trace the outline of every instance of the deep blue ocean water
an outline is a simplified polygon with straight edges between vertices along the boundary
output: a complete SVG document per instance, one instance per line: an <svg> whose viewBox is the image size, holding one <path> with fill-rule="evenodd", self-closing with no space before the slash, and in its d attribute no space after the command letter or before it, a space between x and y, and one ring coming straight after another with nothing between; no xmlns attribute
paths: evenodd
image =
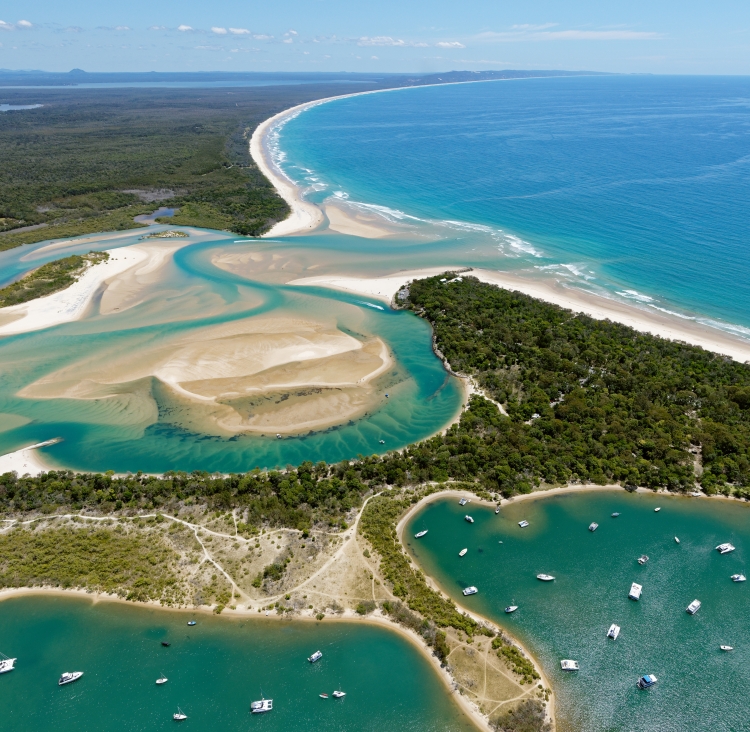
<svg viewBox="0 0 750 732"><path fill-rule="evenodd" d="M310 187L310 199L319 201L331 195L444 224L457 248L484 239L497 249L497 268L552 274L572 284L638 304L735 325L750 327L750 238L747 225L750 208L750 77L681 77L615 76L517 80L417 88L345 98L313 107L289 121L278 134L283 168L294 180Z"/></svg>

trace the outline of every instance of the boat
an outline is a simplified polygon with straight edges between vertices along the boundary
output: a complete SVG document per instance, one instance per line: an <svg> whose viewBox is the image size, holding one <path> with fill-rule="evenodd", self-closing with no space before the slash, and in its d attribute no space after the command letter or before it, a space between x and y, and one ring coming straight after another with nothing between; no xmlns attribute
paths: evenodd
<svg viewBox="0 0 750 732"><path fill-rule="evenodd" d="M723 651L732 651L734 650L732 646L726 645L720 645L720 650Z"/></svg>
<svg viewBox="0 0 750 732"><path fill-rule="evenodd" d="M731 576L731 578L733 582L742 582L746 581L746 577L742 574L735 574Z"/></svg>
<svg viewBox="0 0 750 732"><path fill-rule="evenodd" d="M334 691L333 694L332 694L334 698L342 698L346 696L346 693L342 691L341 692L341 689Z"/></svg>
<svg viewBox="0 0 750 732"><path fill-rule="evenodd" d="M468 549L466 547L459 552L459 556L462 557L467 553Z"/></svg>
<svg viewBox="0 0 750 732"><path fill-rule="evenodd" d="M474 586L469 586L463 590L463 595L466 596L472 595L477 593L478 589Z"/></svg>
<svg viewBox="0 0 750 732"><path fill-rule="evenodd" d="M380 441L379 439L379 444L385 444L385 441L381 439Z"/></svg>
<svg viewBox="0 0 750 732"><path fill-rule="evenodd" d="M674 539L677 544L680 544L680 539L676 536L675 535Z"/></svg>
<svg viewBox="0 0 750 732"><path fill-rule="evenodd" d="M188 718L180 708L178 706L178 710L177 712L173 714L173 720L178 721L182 721Z"/></svg>
<svg viewBox="0 0 750 732"><path fill-rule="evenodd" d="M693 615L701 608L701 602L696 599L689 604L686 610L687 613Z"/></svg>
<svg viewBox="0 0 750 732"><path fill-rule="evenodd" d="M632 583L628 597L634 600L639 600L642 593L642 585L635 583Z"/></svg>
<svg viewBox="0 0 750 732"><path fill-rule="evenodd" d="M649 560L649 557L646 555L642 555L638 558L637 562L641 565L645 565Z"/></svg>
<svg viewBox="0 0 750 732"><path fill-rule="evenodd" d="M661 507L656 507L654 510L654 512L659 512L661 509Z"/></svg>
<svg viewBox="0 0 750 732"><path fill-rule="evenodd" d="M546 574L539 574L538 573L537 578L538 579L545 582L553 581L556 577Z"/></svg>
<svg viewBox="0 0 750 732"><path fill-rule="evenodd" d="M563 671L575 671L579 670L579 664L576 660L565 659L560 661L561 667Z"/></svg>
<svg viewBox="0 0 750 732"><path fill-rule="evenodd" d="M657 677L652 674L646 674L641 677L636 685L641 689L647 689L655 685L658 681Z"/></svg>
<svg viewBox="0 0 750 732"><path fill-rule="evenodd" d="M428 532L428 530L423 530L415 534L415 538L421 538L427 534Z"/></svg>
<svg viewBox="0 0 750 732"><path fill-rule="evenodd" d="M504 612L508 614L515 612L518 608L518 606L514 605L512 605L505 608Z"/></svg>
<svg viewBox="0 0 750 732"><path fill-rule="evenodd" d="M466 505L468 501L467 500L466 498L461 498L459 501L459 505L462 506Z"/></svg>
<svg viewBox="0 0 750 732"><path fill-rule="evenodd" d="M188 621L187 625L191 627L196 625L196 621L194 620L190 620L192 621Z"/></svg>
<svg viewBox="0 0 750 732"><path fill-rule="evenodd" d="M610 627L607 633L607 637L615 641L619 635L621 628L617 625L613 623Z"/></svg>
<svg viewBox="0 0 750 732"><path fill-rule="evenodd" d="M158 685L162 685L168 682L168 678L162 673L161 677L157 679L155 683Z"/></svg>
<svg viewBox="0 0 750 732"><path fill-rule="evenodd" d="M17 658L10 658L0 653L0 674L9 672L14 670L14 665Z"/></svg>
<svg viewBox="0 0 750 732"><path fill-rule="evenodd" d="M730 543L724 543L717 546L716 549L720 554L724 554L729 553L735 550L735 547Z"/></svg>
<svg viewBox="0 0 750 732"><path fill-rule="evenodd" d="M588 526L589 531L594 532L598 528L598 524L594 522L593 522Z"/></svg>
<svg viewBox="0 0 750 732"><path fill-rule="evenodd" d="M310 663L314 663L321 659L323 655L321 651L319 650L315 652L307 659Z"/></svg>
<svg viewBox="0 0 750 732"><path fill-rule="evenodd" d="M499 514L501 509L500 510L500 506L498 505L495 510L495 515Z"/></svg>
<svg viewBox="0 0 750 732"><path fill-rule="evenodd" d="M620 516L620 514L619 512L615 512L611 514L611 517L615 518Z"/></svg>
<svg viewBox="0 0 750 732"><path fill-rule="evenodd" d="M162 641L161 644L164 647L168 647L172 644L170 642Z"/></svg>
<svg viewBox="0 0 750 732"><path fill-rule="evenodd" d="M474 523L474 518L469 515L465 515L464 519L469 523Z"/></svg>
<svg viewBox="0 0 750 732"><path fill-rule="evenodd" d="M519 527L524 528L529 526L529 522L525 520L521 520L523 521L518 522Z"/></svg>
<svg viewBox="0 0 750 732"><path fill-rule="evenodd" d="M326 693L322 693L318 695L321 697L319 698L328 699L329 697L330 696Z"/></svg>
<svg viewBox="0 0 750 732"><path fill-rule="evenodd" d="M273 700L267 700L263 698L261 700L252 702L251 705L251 713L256 714L270 712L273 708Z"/></svg>
<svg viewBox="0 0 750 732"><path fill-rule="evenodd" d="M76 681L82 677L84 672L64 672L61 676L58 682L59 686L65 685Z"/></svg>

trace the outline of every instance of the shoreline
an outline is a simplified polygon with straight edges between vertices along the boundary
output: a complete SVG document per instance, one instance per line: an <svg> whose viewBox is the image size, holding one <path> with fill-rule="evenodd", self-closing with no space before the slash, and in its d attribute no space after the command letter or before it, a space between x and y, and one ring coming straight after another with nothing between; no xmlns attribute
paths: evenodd
<svg viewBox="0 0 750 732"><path fill-rule="evenodd" d="M454 702L476 727L483 732L491 732L488 721L475 705L454 689L454 680L416 634L383 616L359 616L354 611L337 616L326 615L323 621L319 621L311 614L289 617L268 611L260 612L256 609L235 609L226 608L220 613L228 619L248 620L253 619L274 622L295 622L314 623L331 622L355 625L368 624L395 633L405 640L420 653L448 691ZM111 594L94 592L78 588L65 589L27 587L0 589L0 603L20 597L41 596L70 598L88 600L93 604L109 602L139 608L193 615L216 615L209 605L196 608L182 608L166 607L155 601L144 602L127 600Z"/></svg>

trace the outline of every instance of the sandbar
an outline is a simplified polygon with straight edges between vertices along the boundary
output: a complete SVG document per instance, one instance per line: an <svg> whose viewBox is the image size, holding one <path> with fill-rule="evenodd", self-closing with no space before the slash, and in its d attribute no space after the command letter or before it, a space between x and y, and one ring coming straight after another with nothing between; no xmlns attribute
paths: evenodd
<svg viewBox="0 0 750 732"><path fill-rule="evenodd" d="M44 461L36 450L38 448L54 444L59 440L53 439L47 441L35 444L0 456L0 475L5 473L14 471L20 476L27 474L33 477L37 476L54 468Z"/></svg>

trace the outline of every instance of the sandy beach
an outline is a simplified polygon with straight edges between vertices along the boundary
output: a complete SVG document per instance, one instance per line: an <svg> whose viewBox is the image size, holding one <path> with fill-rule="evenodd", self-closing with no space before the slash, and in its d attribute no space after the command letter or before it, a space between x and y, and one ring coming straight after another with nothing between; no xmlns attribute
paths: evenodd
<svg viewBox="0 0 750 732"><path fill-rule="evenodd" d="M27 474L33 477L53 469L51 466L44 462L37 451L38 448L54 444L57 440L53 439L47 441L35 444L4 455L0 456L0 475L9 472L15 472L20 476Z"/></svg>

